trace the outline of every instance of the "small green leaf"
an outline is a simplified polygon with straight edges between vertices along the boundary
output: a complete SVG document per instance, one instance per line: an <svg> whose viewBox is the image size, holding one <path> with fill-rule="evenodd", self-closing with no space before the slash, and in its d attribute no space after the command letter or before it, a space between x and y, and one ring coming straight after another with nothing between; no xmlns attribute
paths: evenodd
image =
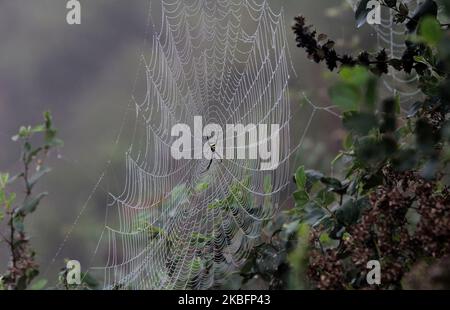
<svg viewBox="0 0 450 310"><path fill-rule="evenodd" d="M48 282L48 280L46 279L41 279L37 281L32 285L31 285L30 289L33 290L40 290L44 289Z"/></svg>
<svg viewBox="0 0 450 310"><path fill-rule="evenodd" d="M4 189L8 183L9 178L9 174L7 173L0 173L0 189Z"/></svg>
<svg viewBox="0 0 450 310"><path fill-rule="evenodd" d="M211 210L215 209L220 207L222 203L220 203L222 202L216 199L215 201L209 204L208 204L207 208Z"/></svg>
<svg viewBox="0 0 450 310"><path fill-rule="evenodd" d="M306 204L304 209L305 211L305 215L303 218L306 223L313 227L320 224L324 219L328 217L326 211L315 203L309 203L307 204Z"/></svg>
<svg viewBox="0 0 450 310"><path fill-rule="evenodd" d="M33 133L35 133L44 132L46 129L44 125L38 125L32 128L31 129L30 131Z"/></svg>
<svg viewBox="0 0 450 310"><path fill-rule="evenodd" d="M29 127L21 126L19 130L18 136L20 137L18 138L25 138L29 136L31 132L31 127Z"/></svg>
<svg viewBox="0 0 450 310"><path fill-rule="evenodd" d="M430 63L426 60L424 56L414 56L413 58L415 62L421 63L429 67L430 65Z"/></svg>
<svg viewBox="0 0 450 310"><path fill-rule="evenodd" d="M323 176L324 175L320 172L315 170L306 170L305 173L307 178L307 182L312 184L320 180Z"/></svg>
<svg viewBox="0 0 450 310"><path fill-rule="evenodd" d="M324 188L317 193L315 201L317 201L320 205L322 207L327 207L335 201L335 195Z"/></svg>
<svg viewBox="0 0 450 310"><path fill-rule="evenodd" d="M329 177L323 177L321 180L321 182L325 185L326 185L329 190L339 194L345 194L348 187L348 185L343 185L338 179Z"/></svg>
<svg viewBox="0 0 450 310"><path fill-rule="evenodd" d="M353 136L351 132L350 133L346 135L345 140L344 138L342 145L343 143L343 148L346 150L352 149L351 148L353 145Z"/></svg>
<svg viewBox="0 0 450 310"><path fill-rule="evenodd" d="M29 184L31 187L36 184L37 181L42 177L51 171L51 169L49 168L41 168L37 173L30 177L29 182Z"/></svg>
<svg viewBox="0 0 450 310"><path fill-rule="evenodd" d="M35 211L38 205L43 198L49 194L47 193L42 193L37 196L36 197L24 202L24 204L17 210L20 212L24 214L25 215L31 213Z"/></svg>
<svg viewBox="0 0 450 310"><path fill-rule="evenodd" d="M330 88L330 96L335 105L339 107L343 111L354 111L358 110L359 103L361 99L361 95L359 90L356 86L340 82Z"/></svg>
<svg viewBox="0 0 450 310"><path fill-rule="evenodd" d="M65 144L64 143L61 139L55 138L51 138L53 139L49 139L46 144L48 148L49 147L61 147Z"/></svg>
<svg viewBox="0 0 450 310"><path fill-rule="evenodd" d="M209 187L209 184L205 182L201 182L196 185L195 190L198 193L204 191Z"/></svg>
<svg viewBox="0 0 450 310"><path fill-rule="evenodd" d="M440 24L435 17L429 16L422 18L419 29L420 36L430 45L434 46L438 44L441 40L443 36L443 32L442 32Z"/></svg>
<svg viewBox="0 0 450 310"><path fill-rule="evenodd" d="M339 152L332 161L331 164L333 167L344 155L344 153L343 152Z"/></svg>
<svg viewBox="0 0 450 310"><path fill-rule="evenodd" d="M367 69L361 66L356 66L354 67L346 67L342 68L339 74L340 77L342 81L356 86L362 86L366 85L369 80L372 77Z"/></svg>
<svg viewBox="0 0 450 310"><path fill-rule="evenodd" d="M301 190L294 192L293 196L296 204L296 207L300 208L304 206L305 204L309 202L310 199L308 193L304 190Z"/></svg>
<svg viewBox="0 0 450 310"><path fill-rule="evenodd" d="M295 179L297 186L297 188L301 190L304 189L305 189L307 178L305 172L304 166L300 166L297 170L295 174Z"/></svg>
<svg viewBox="0 0 450 310"><path fill-rule="evenodd" d="M4 203L5 203L6 210L10 210L12 205L16 198L16 192L15 194L14 192L10 194L9 198L5 199Z"/></svg>

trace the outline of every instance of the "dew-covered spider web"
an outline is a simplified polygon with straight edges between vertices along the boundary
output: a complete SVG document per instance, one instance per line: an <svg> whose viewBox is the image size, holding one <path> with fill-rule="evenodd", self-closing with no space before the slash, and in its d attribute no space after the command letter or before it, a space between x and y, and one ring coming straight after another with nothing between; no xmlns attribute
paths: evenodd
<svg viewBox="0 0 450 310"><path fill-rule="evenodd" d="M385 49L390 58L401 58L405 48L405 42L406 36L404 24L395 24L394 19L396 12L387 8L382 8L381 25L372 25L376 33L377 43L377 47L380 49ZM383 85L387 92L398 96L399 97L402 108L406 108L412 103L418 99L417 97L420 93L416 86L416 82L418 81L418 76L414 74L407 75L407 74L397 72L391 68L388 75L383 77ZM416 7L423 1L417 0L406 0L402 2L408 6L411 13L415 11ZM347 0L355 10L360 1L361 0Z"/></svg>
<svg viewBox="0 0 450 310"><path fill-rule="evenodd" d="M289 173L289 122L290 116L288 92L289 67L285 27L282 12L273 12L266 1L240 0L166 0L158 7L151 5L147 49L142 53L140 70L132 105L135 111L135 125L130 146L125 155L126 172L122 191L109 193L108 213L104 240L108 241L108 259L104 267L105 289L198 289L209 288L223 281L229 273L242 263L260 235L262 224L271 218L288 183ZM202 116L204 124L215 123L225 128L225 124L280 124L280 162L275 171L260 171L260 160L215 158L212 163L207 159L173 159L170 149L176 137L171 137L171 127L181 123L192 125L194 116ZM197 144L193 136L192 149Z"/></svg>

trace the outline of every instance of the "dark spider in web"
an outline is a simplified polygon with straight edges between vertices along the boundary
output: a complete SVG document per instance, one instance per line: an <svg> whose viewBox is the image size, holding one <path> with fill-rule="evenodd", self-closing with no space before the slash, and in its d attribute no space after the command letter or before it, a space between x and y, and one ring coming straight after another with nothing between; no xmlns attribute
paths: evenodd
<svg viewBox="0 0 450 310"><path fill-rule="evenodd" d="M208 137L207 139L209 147L210 147L212 154L211 158L207 167L205 171L204 172L208 171L210 168L214 159L214 155L216 155L220 158L220 162L224 161L223 160L216 152L216 146L217 140L213 143L209 143L209 141L211 138L212 137Z"/></svg>

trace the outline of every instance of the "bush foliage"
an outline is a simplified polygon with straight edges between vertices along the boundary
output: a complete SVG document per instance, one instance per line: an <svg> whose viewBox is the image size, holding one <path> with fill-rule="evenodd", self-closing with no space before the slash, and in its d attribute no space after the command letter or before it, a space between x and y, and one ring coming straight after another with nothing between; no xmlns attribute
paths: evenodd
<svg viewBox="0 0 450 310"><path fill-rule="evenodd" d="M338 173L339 178L326 176L320 172L298 167L294 177L297 189L293 196L296 206L280 215L279 222L266 227L266 233L272 236L255 249L247 265L234 276L244 288L252 285L250 281L258 281L268 288L367 289L444 288L450 287L448 256L450 252L450 196L447 173L450 156L450 79L450 35L448 24L441 22L450 14L450 2L424 1L412 14L404 1L378 0L383 7L395 11L395 23L404 25L406 38L402 58L391 58L384 49L373 53L364 51L357 55L342 55L336 50L334 41L324 34L320 34L299 15L295 20L294 30L298 46L306 51L307 57L317 63L325 63L330 71L338 70L338 81L329 91L330 98L341 112L343 125L347 132L342 148L334 162L341 162L344 168ZM383 76L392 70L407 75L417 75L422 96L403 113L397 96L382 99L378 85ZM369 285L366 280L367 264L371 260L379 260L381 267L381 285ZM356 23L360 26L366 21L368 0L361 0L356 12ZM443 11L438 17L438 7L443 5Z"/></svg>

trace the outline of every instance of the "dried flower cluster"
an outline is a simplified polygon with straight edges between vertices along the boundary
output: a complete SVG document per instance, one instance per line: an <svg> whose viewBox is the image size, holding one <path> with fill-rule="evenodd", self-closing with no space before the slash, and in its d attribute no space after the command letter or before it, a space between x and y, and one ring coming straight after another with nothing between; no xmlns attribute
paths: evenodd
<svg viewBox="0 0 450 310"><path fill-rule="evenodd" d="M407 73L411 73L412 69L416 69L419 72L427 69L427 66L422 63L415 61L415 57L423 55L427 50L426 45L420 43L406 42L406 48L404 53L400 59L394 58L389 58L384 49L374 54L370 54L365 51L361 52L356 58L350 55L339 55L334 48L335 42L329 39L327 35L323 34L318 35L316 30L314 30L312 25L307 25L303 16L296 16L293 28L296 38L297 46L306 50L308 58L313 60L317 63L326 62L328 69L332 71L342 66L351 66L360 65L369 69L375 74L379 75L388 73L389 65L397 70L403 70Z"/></svg>
<svg viewBox="0 0 450 310"><path fill-rule="evenodd" d="M367 285L365 278L367 270L366 263L371 260L379 260L382 266L381 285L377 288L400 288L402 279L409 270L411 265L423 257L437 259L450 255L450 193L448 188L439 189L439 182L426 180L412 172L399 173L387 168L383 172L385 181L383 185L378 187L371 195L371 208L364 213L360 221L349 229L348 234L339 248L327 250L323 254L316 248L311 255L308 275L319 289L342 289L347 288L351 276L359 280L352 284L354 288L374 288ZM313 235L313 240L317 239L317 235ZM412 215L415 215L416 224Z"/></svg>

